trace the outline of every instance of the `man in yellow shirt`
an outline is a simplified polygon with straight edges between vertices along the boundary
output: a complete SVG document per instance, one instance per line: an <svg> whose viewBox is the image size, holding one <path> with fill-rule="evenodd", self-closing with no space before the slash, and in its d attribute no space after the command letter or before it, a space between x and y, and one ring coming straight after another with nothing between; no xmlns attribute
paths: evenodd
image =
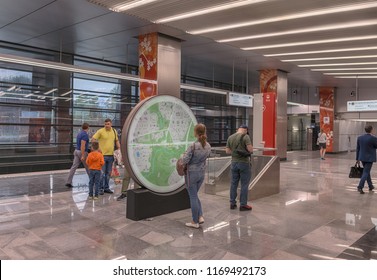
<svg viewBox="0 0 377 280"><path fill-rule="evenodd" d="M114 160L114 148L120 149L120 145L117 133L112 127L112 122L110 119L106 119L104 123L104 128L99 129L93 136L92 141L99 143L99 148L102 153L104 157L105 164L103 165L102 170L100 190L99 194L102 195L105 193L114 193L109 187L109 182L113 164Z"/></svg>

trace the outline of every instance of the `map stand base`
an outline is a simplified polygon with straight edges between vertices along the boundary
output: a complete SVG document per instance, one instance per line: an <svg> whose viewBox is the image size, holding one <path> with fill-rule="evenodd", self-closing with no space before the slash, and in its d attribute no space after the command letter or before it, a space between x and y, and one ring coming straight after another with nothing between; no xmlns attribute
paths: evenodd
<svg viewBox="0 0 377 280"><path fill-rule="evenodd" d="M190 202L188 194L186 189L183 189L170 195L162 195L154 193L147 189L142 188L127 190L127 207L126 218L136 221L152 217L174 212L190 208Z"/></svg>

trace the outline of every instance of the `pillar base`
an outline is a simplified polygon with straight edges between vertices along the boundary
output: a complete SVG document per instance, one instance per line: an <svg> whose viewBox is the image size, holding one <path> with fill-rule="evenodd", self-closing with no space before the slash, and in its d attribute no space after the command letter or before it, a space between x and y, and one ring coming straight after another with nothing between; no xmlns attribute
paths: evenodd
<svg viewBox="0 0 377 280"><path fill-rule="evenodd" d="M158 194L144 188L138 188L138 189L127 190L127 207L126 218L136 221L152 217L174 212L190 208L190 202L188 194L186 189L183 189L173 194L168 195L164 194Z"/></svg>

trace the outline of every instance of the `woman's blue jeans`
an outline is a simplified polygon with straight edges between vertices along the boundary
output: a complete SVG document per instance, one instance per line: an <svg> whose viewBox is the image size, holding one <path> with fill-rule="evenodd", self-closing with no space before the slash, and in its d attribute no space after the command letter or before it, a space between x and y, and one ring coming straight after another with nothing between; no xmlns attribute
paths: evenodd
<svg viewBox="0 0 377 280"><path fill-rule="evenodd" d="M199 217L203 215L202 208L200 200L198 196L198 193L202 184L204 180L205 175L205 171L204 170L202 171L189 171L187 175L185 176L186 184L186 188L188 192L190 200L191 209L192 215L192 219L194 223L199 223Z"/></svg>

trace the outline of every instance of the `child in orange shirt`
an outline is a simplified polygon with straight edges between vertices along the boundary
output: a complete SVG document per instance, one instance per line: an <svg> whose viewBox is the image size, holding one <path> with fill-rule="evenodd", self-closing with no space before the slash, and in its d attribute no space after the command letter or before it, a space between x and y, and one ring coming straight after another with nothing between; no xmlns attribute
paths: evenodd
<svg viewBox="0 0 377 280"><path fill-rule="evenodd" d="M93 188L95 184L95 193L94 200L97 200L99 191L100 183L101 171L102 167L104 164L104 158L101 152L98 151L99 147L99 146L98 142L93 142L92 145L92 150L88 155L86 162L88 166L89 172L89 198L93 200Z"/></svg>

